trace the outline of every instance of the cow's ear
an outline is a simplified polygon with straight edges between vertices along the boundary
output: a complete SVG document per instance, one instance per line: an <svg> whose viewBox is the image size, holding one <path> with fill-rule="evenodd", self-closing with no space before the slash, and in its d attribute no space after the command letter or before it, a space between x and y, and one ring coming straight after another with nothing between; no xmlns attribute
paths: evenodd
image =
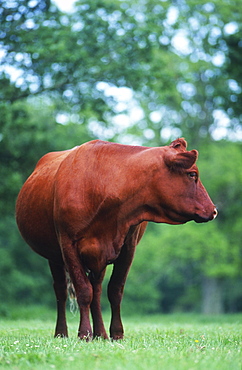
<svg viewBox="0 0 242 370"><path fill-rule="evenodd" d="M164 159L167 166L171 168L181 168L188 169L196 162L198 155L198 154L197 150L190 150L192 151L180 152L176 154L167 154Z"/></svg>
<svg viewBox="0 0 242 370"><path fill-rule="evenodd" d="M175 149L186 150L187 146L187 143L184 138L179 138L177 139L172 142L171 143L169 146Z"/></svg>

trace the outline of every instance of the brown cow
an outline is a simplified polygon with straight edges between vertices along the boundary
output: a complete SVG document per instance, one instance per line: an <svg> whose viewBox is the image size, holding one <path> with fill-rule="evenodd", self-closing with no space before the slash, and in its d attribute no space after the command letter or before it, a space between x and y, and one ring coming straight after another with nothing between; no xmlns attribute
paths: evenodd
<svg viewBox="0 0 242 370"><path fill-rule="evenodd" d="M66 271L70 275L75 291L81 315L78 337L88 339L99 336L108 339L103 323L100 304L101 287L106 265L113 263L113 270L108 287L108 296L112 310L110 329L110 336L114 339L123 339L123 329L120 313L120 307L125 282L134 254L135 248L144 233L148 221L160 223L181 224L189 221L204 222L214 219L218 213L199 179L198 170L195 164L198 154L196 150L186 151L186 143L184 139L177 139L168 146L154 148L123 145L96 140L66 151L49 153L40 159L34 171L24 184L17 199L16 212L17 223L23 237L33 250L48 260L53 278L57 304L57 318L55 336L68 336L65 312L65 307L67 296L67 286ZM90 309L93 321L93 333L90 325L89 314Z"/></svg>

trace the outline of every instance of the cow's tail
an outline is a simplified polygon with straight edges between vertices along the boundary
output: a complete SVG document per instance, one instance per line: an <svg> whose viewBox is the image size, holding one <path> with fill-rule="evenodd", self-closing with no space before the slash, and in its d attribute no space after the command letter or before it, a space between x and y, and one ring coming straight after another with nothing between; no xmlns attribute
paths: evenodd
<svg viewBox="0 0 242 370"><path fill-rule="evenodd" d="M72 282L68 272L66 272L67 284L67 288L69 301L70 307L70 311L74 316L78 311L78 306L77 302L75 289Z"/></svg>

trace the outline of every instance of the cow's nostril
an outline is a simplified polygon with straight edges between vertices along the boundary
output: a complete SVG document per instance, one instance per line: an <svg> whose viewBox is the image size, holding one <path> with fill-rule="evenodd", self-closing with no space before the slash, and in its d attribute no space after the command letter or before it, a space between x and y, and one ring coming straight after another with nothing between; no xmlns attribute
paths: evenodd
<svg viewBox="0 0 242 370"><path fill-rule="evenodd" d="M213 215L213 219L215 219L217 217L218 213L217 209L215 207Z"/></svg>

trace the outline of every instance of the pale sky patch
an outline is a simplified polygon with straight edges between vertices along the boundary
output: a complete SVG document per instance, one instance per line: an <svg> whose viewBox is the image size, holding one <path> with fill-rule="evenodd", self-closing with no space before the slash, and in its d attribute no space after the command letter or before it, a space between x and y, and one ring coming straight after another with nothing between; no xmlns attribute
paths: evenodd
<svg viewBox="0 0 242 370"><path fill-rule="evenodd" d="M72 12L74 9L74 5L76 1L77 0L52 0L53 4L54 2L62 12Z"/></svg>

